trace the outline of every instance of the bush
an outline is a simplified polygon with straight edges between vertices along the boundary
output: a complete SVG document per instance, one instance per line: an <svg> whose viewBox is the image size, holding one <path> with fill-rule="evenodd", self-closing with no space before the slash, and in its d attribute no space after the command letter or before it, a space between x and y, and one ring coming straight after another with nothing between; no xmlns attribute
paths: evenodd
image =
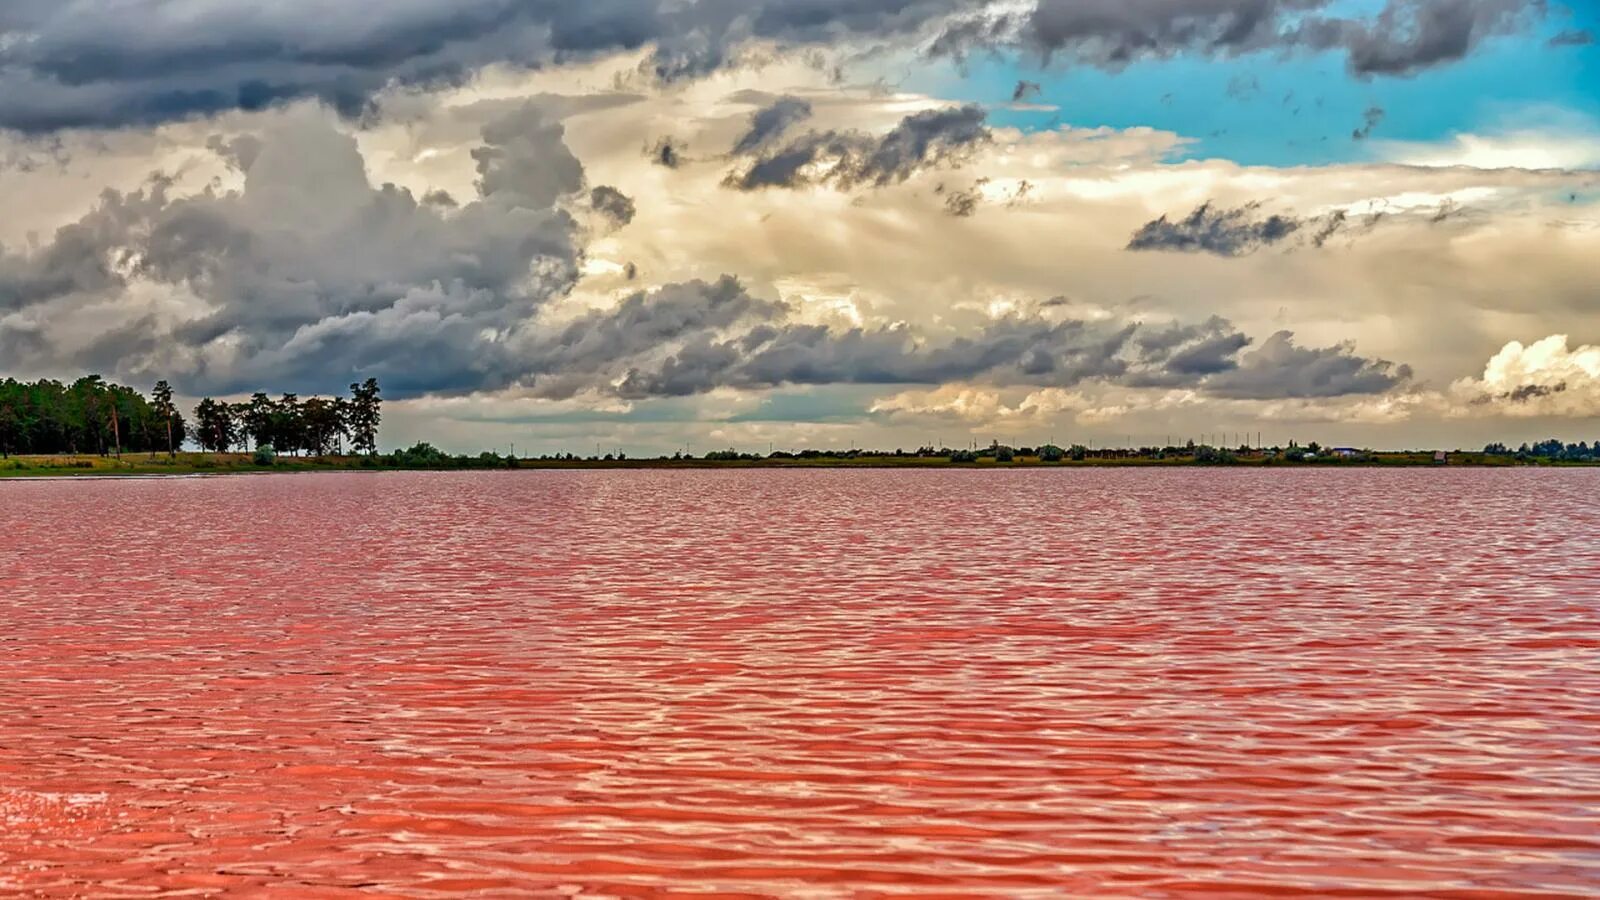
<svg viewBox="0 0 1600 900"><path fill-rule="evenodd" d="M1200 464L1207 465L1231 465L1237 463L1237 458L1232 452L1218 449L1207 446L1202 446L1195 451L1195 461Z"/></svg>
<svg viewBox="0 0 1600 900"><path fill-rule="evenodd" d="M950 460L953 463L974 463L978 461L978 456L976 452L968 450L956 450L951 453Z"/></svg>
<svg viewBox="0 0 1600 900"><path fill-rule="evenodd" d="M275 464L276 454L274 448L270 445L260 445L255 450L253 456L253 463L258 466L271 466Z"/></svg>
<svg viewBox="0 0 1600 900"><path fill-rule="evenodd" d="M1039 448L1037 452L1038 458L1044 462L1060 462L1066 457L1066 451L1062 448L1052 444L1048 444Z"/></svg>
<svg viewBox="0 0 1600 900"><path fill-rule="evenodd" d="M401 450L393 455L394 464L401 466L441 468L451 466L454 462L452 457L432 445L425 442L420 442L410 448Z"/></svg>

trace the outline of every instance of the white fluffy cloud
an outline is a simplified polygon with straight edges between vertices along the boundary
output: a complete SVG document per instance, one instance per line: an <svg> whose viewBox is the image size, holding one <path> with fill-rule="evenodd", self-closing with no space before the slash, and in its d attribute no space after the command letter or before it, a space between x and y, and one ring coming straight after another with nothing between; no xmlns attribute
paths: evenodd
<svg viewBox="0 0 1600 900"><path fill-rule="evenodd" d="M1552 335L1527 345L1513 340L1488 361L1481 377L1460 379L1451 385L1450 392L1457 405L1457 414L1470 414L1485 407L1495 414L1516 417L1546 417L1555 416L1577 418L1600 416L1600 346L1585 345L1570 349L1567 335Z"/></svg>

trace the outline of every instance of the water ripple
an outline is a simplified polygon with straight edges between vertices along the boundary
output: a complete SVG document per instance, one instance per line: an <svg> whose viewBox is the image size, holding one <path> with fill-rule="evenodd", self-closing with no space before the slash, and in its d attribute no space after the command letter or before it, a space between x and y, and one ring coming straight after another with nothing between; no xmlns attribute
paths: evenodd
<svg viewBox="0 0 1600 900"><path fill-rule="evenodd" d="M175 481L0 483L0 894L199 897L275 890L298 896L715 897L1585 897L1600 893L1600 471L1104 471L611 472L337 475Z"/></svg>

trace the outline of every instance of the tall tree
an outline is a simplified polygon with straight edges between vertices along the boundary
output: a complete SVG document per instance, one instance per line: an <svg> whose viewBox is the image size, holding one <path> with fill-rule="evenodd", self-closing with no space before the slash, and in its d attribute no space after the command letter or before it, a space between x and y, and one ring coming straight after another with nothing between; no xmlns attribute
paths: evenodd
<svg viewBox="0 0 1600 900"><path fill-rule="evenodd" d="M69 446L69 451L75 453L80 443L86 450L91 447L102 456L106 454L105 431L105 384L100 375L89 375L76 380L69 390L68 427L75 437Z"/></svg>
<svg viewBox="0 0 1600 900"><path fill-rule="evenodd" d="M8 380L5 384L0 384L0 459L9 458L13 447L19 442L22 421L18 408L18 400L21 392L11 389L15 383Z"/></svg>
<svg viewBox="0 0 1600 900"><path fill-rule="evenodd" d="M350 385L352 395L349 405L349 430L352 437L352 445L359 452L375 455L378 429L381 421L381 400L379 384L376 379L370 378L363 383Z"/></svg>
<svg viewBox="0 0 1600 900"><path fill-rule="evenodd" d="M304 440L307 449L319 456L326 455L335 446L346 427L337 402L314 396L301 405Z"/></svg>
<svg viewBox="0 0 1600 900"><path fill-rule="evenodd" d="M117 394L113 391L107 391L107 399L110 409L113 438L116 458L120 460L121 456L121 442L120 427L117 403Z"/></svg>
<svg viewBox="0 0 1600 900"><path fill-rule="evenodd" d="M285 393L274 405L272 417L272 434L274 447L279 451L298 455L304 444L304 426L300 402L297 394Z"/></svg>
<svg viewBox="0 0 1600 900"><path fill-rule="evenodd" d="M232 408L226 403L220 403L210 398L203 398L195 409L196 424L199 431L198 441L202 449L217 452L226 452L235 442L235 424Z"/></svg>
<svg viewBox="0 0 1600 900"><path fill-rule="evenodd" d="M268 395L257 392L245 403L240 418L243 428L253 440L257 449L269 445L280 450L284 449L273 444L272 428L275 405Z"/></svg>

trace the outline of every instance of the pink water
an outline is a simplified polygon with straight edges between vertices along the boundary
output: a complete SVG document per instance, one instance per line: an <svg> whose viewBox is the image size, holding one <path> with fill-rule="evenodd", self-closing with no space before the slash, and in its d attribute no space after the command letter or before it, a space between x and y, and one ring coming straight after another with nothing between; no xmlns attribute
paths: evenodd
<svg viewBox="0 0 1600 900"><path fill-rule="evenodd" d="M1500 897L1600 896L1600 471L1139 471L808 471L316 475L149 481L0 482L0 894L609 897L698 896L1250 897L1262 895Z"/></svg>

